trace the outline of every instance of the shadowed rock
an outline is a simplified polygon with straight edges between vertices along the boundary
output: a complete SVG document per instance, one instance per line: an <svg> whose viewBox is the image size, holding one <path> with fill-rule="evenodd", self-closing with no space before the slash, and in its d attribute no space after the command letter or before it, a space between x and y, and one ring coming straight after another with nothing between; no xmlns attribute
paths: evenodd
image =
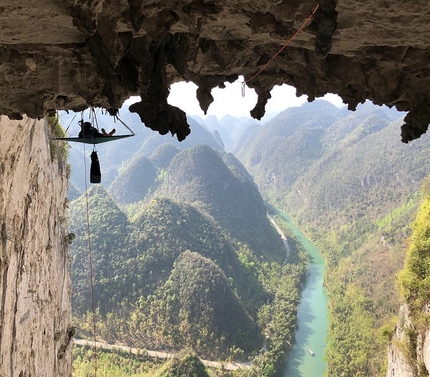
<svg viewBox="0 0 430 377"><path fill-rule="evenodd" d="M150 3L134 0L121 1L41 0L31 7L23 0L3 3L0 19L4 32L0 37L0 113L19 120L24 113L33 118L39 118L58 109L82 110L88 107L119 108L130 95L141 95L142 103L133 107L147 126L163 134L170 132L182 140L190 133L182 111L167 104L170 84L180 81L191 81L199 86L197 95L201 108L206 112L213 101L210 89L242 76L249 81L245 84L258 92L258 102L250 114L257 119L262 118L272 88L283 83L295 86L298 95L307 94L309 102L328 93L338 93L351 110L368 99L379 105L385 105L409 112L402 130L402 140L406 142L416 138L426 131L430 117L430 72L429 24L430 2L417 2L320 0L313 18L282 52L259 75L254 76L302 25L317 5L314 0L265 2L254 0L224 2L216 1L195 1L177 2L156 0Z"/></svg>

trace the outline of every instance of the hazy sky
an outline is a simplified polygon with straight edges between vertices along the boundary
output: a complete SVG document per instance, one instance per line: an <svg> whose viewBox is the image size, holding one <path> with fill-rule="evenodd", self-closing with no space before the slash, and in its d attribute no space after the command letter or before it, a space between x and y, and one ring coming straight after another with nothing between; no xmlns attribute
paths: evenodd
<svg viewBox="0 0 430 377"><path fill-rule="evenodd" d="M257 96L254 90L246 87L245 92L245 97L242 97L241 90L241 82L244 78L238 78L240 79L232 84L226 83L226 89L214 88L211 93L215 100L210 106L206 115L216 115L219 120L226 114L239 117L242 116L250 116L249 112L254 107L257 100ZM172 85L168 102L173 105L178 107L187 113L187 115L198 115L204 118L204 113L200 108L196 96L196 92L197 86L192 83L181 82ZM271 93L272 97L268 102L266 106L266 113L279 112L284 110L289 107L299 106L307 100L307 96L296 97L296 91L294 87L283 85L274 87ZM323 97L337 106L342 106L342 99L336 95L329 94ZM135 97L125 101L127 105L139 99Z"/></svg>

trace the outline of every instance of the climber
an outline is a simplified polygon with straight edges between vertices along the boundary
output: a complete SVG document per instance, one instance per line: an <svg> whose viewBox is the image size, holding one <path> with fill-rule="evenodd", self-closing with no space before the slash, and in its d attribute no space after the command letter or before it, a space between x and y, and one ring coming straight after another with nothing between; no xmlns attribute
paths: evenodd
<svg viewBox="0 0 430 377"><path fill-rule="evenodd" d="M82 120L78 122L81 128L81 130L78 135L79 138L85 138L108 137L114 135L116 131L115 129L114 129L108 133L102 127L102 133L99 132L96 128L92 126L90 122L83 122Z"/></svg>

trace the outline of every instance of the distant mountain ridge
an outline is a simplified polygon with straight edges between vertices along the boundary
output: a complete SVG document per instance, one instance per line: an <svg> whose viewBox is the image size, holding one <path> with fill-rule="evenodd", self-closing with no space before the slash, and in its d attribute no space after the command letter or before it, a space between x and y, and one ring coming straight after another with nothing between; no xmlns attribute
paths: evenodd
<svg viewBox="0 0 430 377"><path fill-rule="evenodd" d="M266 186L270 183L270 174L281 175L278 171L282 169L284 161L294 160L299 163L303 158L307 159L303 151L314 153L310 147L316 147L311 145L307 149L300 145L300 140L303 142L308 142L308 138L304 137L300 138L297 133L307 130L319 129L324 130L341 117L338 114L340 110L326 101L315 101L315 105L310 109L311 104L306 104L300 107L289 108L281 113L263 126L255 129L251 131L239 150L235 152L237 156L254 176L260 185L264 183ZM274 171L272 167L272 163L277 163L278 168ZM259 177L265 171L265 177ZM284 182L282 182L280 187L284 187Z"/></svg>
<svg viewBox="0 0 430 377"><path fill-rule="evenodd" d="M381 326L386 326L398 309L394 275L402 268L405 242L410 232L410 224L417 206L417 193L422 181L430 172L428 161L430 146L427 134L409 144L401 143L398 131L404 115L384 107L380 108L368 103L359 106L355 112L335 108L323 101L316 101L297 108L288 109L264 125L253 129L244 137L236 155L254 178L265 198L286 210L323 252L327 265L325 283L330 299L330 325L328 337L328 376L378 375L386 357L386 345L379 335Z"/></svg>
<svg viewBox="0 0 430 377"><path fill-rule="evenodd" d="M254 127L259 125L260 123L250 117L235 117L228 115L226 115L219 119L214 115L210 115L204 119L196 116L192 118L208 130L213 133L217 132L220 136L224 145L228 151L232 150L237 143L242 133L250 127Z"/></svg>

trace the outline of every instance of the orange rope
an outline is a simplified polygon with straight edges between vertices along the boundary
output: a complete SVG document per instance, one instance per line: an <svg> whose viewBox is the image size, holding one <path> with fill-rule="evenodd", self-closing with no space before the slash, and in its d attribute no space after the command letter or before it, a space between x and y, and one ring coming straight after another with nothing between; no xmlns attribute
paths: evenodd
<svg viewBox="0 0 430 377"><path fill-rule="evenodd" d="M311 13L311 14L303 23L299 28L293 35L273 56L256 74L249 79L242 82L242 95L244 95L244 88L246 83L254 79L264 71L269 65L289 44L303 29L309 22L312 19L316 12L319 7L319 4L317 4Z"/></svg>

